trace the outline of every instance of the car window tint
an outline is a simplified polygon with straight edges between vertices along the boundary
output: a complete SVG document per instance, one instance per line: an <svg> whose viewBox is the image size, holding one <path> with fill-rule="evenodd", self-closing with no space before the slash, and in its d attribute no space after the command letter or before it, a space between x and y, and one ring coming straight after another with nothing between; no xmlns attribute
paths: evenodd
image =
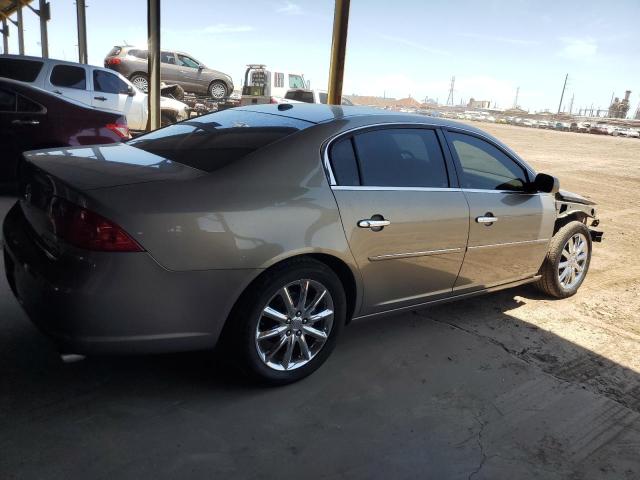
<svg viewBox="0 0 640 480"><path fill-rule="evenodd" d="M312 125L312 123L287 117L230 109L172 125L139 137L128 142L132 146L174 161L208 172L217 170L250 154L259 149Z"/></svg>
<svg viewBox="0 0 640 480"><path fill-rule="evenodd" d="M320 103L325 104L327 104L328 93L319 92L319 95L318 93Z"/></svg>
<svg viewBox="0 0 640 480"><path fill-rule="evenodd" d="M129 85L120 79L117 75L107 72L99 70L94 70L93 75L94 87L94 91L115 94L127 94Z"/></svg>
<svg viewBox="0 0 640 480"><path fill-rule="evenodd" d="M289 99L307 103L314 103L313 96L313 92L300 90L292 90L286 92L285 97L287 99Z"/></svg>
<svg viewBox="0 0 640 480"><path fill-rule="evenodd" d="M57 65L52 69L50 80L52 85L63 87L77 89L86 89L86 82L85 69L81 67L62 65Z"/></svg>
<svg viewBox="0 0 640 480"><path fill-rule="evenodd" d="M24 113L31 113L40 112L44 109L42 106L18 94L17 99L17 111Z"/></svg>
<svg viewBox="0 0 640 480"><path fill-rule="evenodd" d="M0 88L0 111L5 112L14 112L16 109L16 95L12 92Z"/></svg>
<svg viewBox="0 0 640 480"><path fill-rule="evenodd" d="M178 57L180 65L183 66L190 68L198 68L199 66L198 62L197 62L189 57L184 55L178 54Z"/></svg>
<svg viewBox="0 0 640 480"><path fill-rule="evenodd" d="M303 78L299 75L290 74L288 77L289 79L289 88L306 88L306 86Z"/></svg>
<svg viewBox="0 0 640 480"><path fill-rule="evenodd" d="M141 50L133 49L128 52L128 55L130 55L140 59L146 60L147 58L147 51L145 50Z"/></svg>
<svg viewBox="0 0 640 480"><path fill-rule="evenodd" d="M427 187L444 188L448 187L448 179L443 155L436 134L434 130L409 128L397 129L377 130L359 134L354 137L357 155L360 163L361 184L367 186L408 187Z"/></svg>
<svg viewBox="0 0 640 480"><path fill-rule="evenodd" d="M42 61L8 58L0 58L0 76L6 78L27 82L34 82L41 70L43 65Z"/></svg>
<svg viewBox="0 0 640 480"><path fill-rule="evenodd" d="M111 56L115 56L119 55L122 49L122 48L118 46L114 46L109 52L107 55L107 57Z"/></svg>
<svg viewBox="0 0 640 480"><path fill-rule="evenodd" d="M449 136L462 167L461 183L463 188L478 189L523 191L527 182L527 177L524 169L496 147L483 140L473 136L459 133L449 132Z"/></svg>
<svg viewBox="0 0 640 480"><path fill-rule="evenodd" d="M360 185L357 163L351 138L349 137L338 141L332 145L330 153L330 161L333 174L338 185L351 186L355 186Z"/></svg>

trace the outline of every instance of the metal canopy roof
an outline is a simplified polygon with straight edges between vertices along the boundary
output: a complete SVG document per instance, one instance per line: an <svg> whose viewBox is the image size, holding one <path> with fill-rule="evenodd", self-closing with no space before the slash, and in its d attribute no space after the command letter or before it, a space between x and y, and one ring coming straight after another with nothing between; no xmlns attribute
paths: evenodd
<svg viewBox="0 0 640 480"><path fill-rule="evenodd" d="M7 18L16 12L20 4L24 6L28 4L32 3L33 0L0 0L0 19Z"/></svg>

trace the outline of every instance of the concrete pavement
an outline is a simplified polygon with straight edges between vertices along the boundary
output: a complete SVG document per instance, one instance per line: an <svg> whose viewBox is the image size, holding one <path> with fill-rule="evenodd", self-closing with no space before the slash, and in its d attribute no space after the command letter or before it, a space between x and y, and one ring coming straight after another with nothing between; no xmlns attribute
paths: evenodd
<svg viewBox="0 0 640 480"><path fill-rule="evenodd" d="M447 306L350 324L329 361L316 374L294 385L274 389L256 388L235 375L208 353L135 357L99 357L72 364L62 364L53 345L30 324L1 277L0 282L0 479L151 478L300 478L489 479L634 479L640 477L640 416L637 409L602 393L545 371L499 340L464 327L473 320L479 305L491 305L492 322L517 322L507 314L515 295L528 293L521 289L476 299L456 305L455 322L447 322ZM0 198L1 217L12 201Z"/></svg>

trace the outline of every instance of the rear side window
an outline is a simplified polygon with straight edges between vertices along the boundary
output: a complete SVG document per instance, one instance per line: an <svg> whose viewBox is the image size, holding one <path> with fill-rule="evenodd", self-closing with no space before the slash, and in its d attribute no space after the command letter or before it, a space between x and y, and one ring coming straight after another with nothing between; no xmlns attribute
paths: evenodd
<svg viewBox="0 0 640 480"><path fill-rule="evenodd" d="M68 88L79 89L86 89L86 80L85 69L81 67L70 66L66 65L55 65L52 71L50 80L52 85Z"/></svg>
<svg viewBox="0 0 640 480"><path fill-rule="evenodd" d="M39 61L31 60L8 58L0 58L0 76L3 77L25 82L34 82L43 67L43 62Z"/></svg>
<svg viewBox="0 0 640 480"><path fill-rule="evenodd" d="M115 46L108 52L107 56L115 56L119 55L122 49L121 47Z"/></svg>
<svg viewBox="0 0 640 480"><path fill-rule="evenodd" d="M337 141L331 148L330 155L330 161L333 173L337 184L347 186L355 186L360 185L359 175L357 163L351 137Z"/></svg>
<svg viewBox="0 0 640 480"><path fill-rule="evenodd" d="M175 58L174 53L162 51L160 55L160 59L161 63L170 64L174 64L175 66L176 62Z"/></svg>
<svg viewBox="0 0 640 480"><path fill-rule="evenodd" d="M16 108L16 95L12 92L0 88L0 112L15 112Z"/></svg>
<svg viewBox="0 0 640 480"><path fill-rule="evenodd" d="M292 90L286 92L285 97L287 99L289 99L307 103L314 103L313 92L301 90Z"/></svg>
<svg viewBox="0 0 640 480"><path fill-rule="evenodd" d="M411 128L392 128L372 131L354 136L356 151L360 166L361 184L365 186L404 187L422 187L445 188L449 186L446 168L444 159L435 130Z"/></svg>
<svg viewBox="0 0 640 480"><path fill-rule="evenodd" d="M127 94L129 86L117 76L113 74L99 70L94 70L93 75L94 91L115 94Z"/></svg>
<svg viewBox="0 0 640 480"><path fill-rule="evenodd" d="M127 144L179 163L208 172L215 171L260 149L310 126L314 124L305 121L281 116L229 109L221 112L211 114L160 129L132 140Z"/></svg>
<svg viewBox="0 0 640 480"><path fill-rule="evenodd" d="M128 52L128 55L130 55L140 59L146 60L148 56L146 50L143 50L133 49Z"/></svg>
<svg viewBox="0 0 640 480"><path fill-rule="evenodd" d="M43 107L40 105L18 94L17 99L17 111L23 113L35 113L43 111Z"/></svg>

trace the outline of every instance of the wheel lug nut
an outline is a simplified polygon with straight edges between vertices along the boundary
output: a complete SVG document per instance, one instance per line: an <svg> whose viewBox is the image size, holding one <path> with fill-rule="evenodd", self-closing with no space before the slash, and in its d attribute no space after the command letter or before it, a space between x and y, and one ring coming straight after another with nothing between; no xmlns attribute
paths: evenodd
<svg viewBox="0 0 640 480"><path fill-rule="evenodd" d="M286 335L289 336L290 336L292 332L290 331L292 330L287 330Z"/></svg>
<svg viewBox="0 0 640 480"><path fill-rule="evenodd" d="M309 321L307 319L303 319L303 324L305 324Z"/></svg>
<svg viewBox="0 0 640 480"><path fill-rule="evenodd" d="M297 330L299 331L296 331L296 335L299 336L301 336L302 333L301 330Z"/></svg>
<svg viewBox="0 0 640 480"><path fill-rule="evenodd" d="M291 323L291 319L289 318L287 318L286 323L289 324Z"/></svg>

